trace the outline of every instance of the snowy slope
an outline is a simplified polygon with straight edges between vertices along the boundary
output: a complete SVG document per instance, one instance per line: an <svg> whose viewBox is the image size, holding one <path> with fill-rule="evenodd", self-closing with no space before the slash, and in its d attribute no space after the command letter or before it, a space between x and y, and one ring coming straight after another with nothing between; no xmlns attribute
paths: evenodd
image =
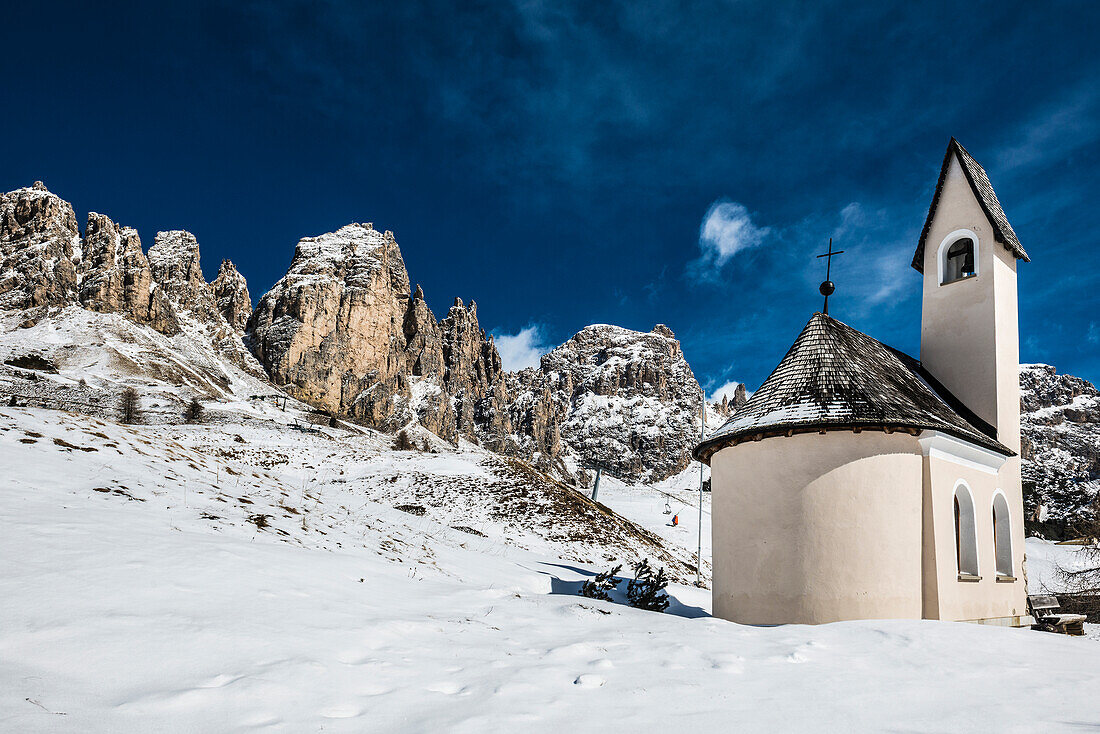
<svg viewBox="0 0 1100 734"><path fill-rule="evenodd" d="M457 484L491 482L498 469L473 447L450 453L391 452L378 434L302 433L265 425L123 427L83 416L41 410L0 408L0 524L0 721L5 731L158 732L190 731L582 732L690 728L697 732L744 730L1068 731L1100 714L1093 693L1100 678L1100 644L1026 631L930 622L858 622L812 627L750 628L700 616L704 592L677 585L672 615L648 613L575 595L581 581L606 564L590 548L591 564L561 559L566 544L537 527L483 522L437 484L425 493L414 490L422 475L462 478ZM426 513L417 516L393 507L418 498ZM488 537L449 528L461 520Z"/></svg>

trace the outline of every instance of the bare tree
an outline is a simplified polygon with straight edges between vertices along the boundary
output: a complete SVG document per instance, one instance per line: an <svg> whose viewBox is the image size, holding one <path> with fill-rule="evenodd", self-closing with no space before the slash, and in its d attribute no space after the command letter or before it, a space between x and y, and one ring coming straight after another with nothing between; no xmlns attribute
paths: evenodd
<svg viewBox="0 0 1100 734"><path fill-rule="evenodd" d="M130 424L140 422L140 404L138 392L134 387L127 387L123 391L120 397L119 404L119 411L122 423Z"/></svg>
<svg viewBox="0 0 1100 734"><path fill-rule="evenodd" d="M1064 611L1086 614L1092 622L1100 617L1100 500L1096 500L1092 507L1088 519L1082 527L1083 533L1079 540L1080 544L1070 564L1057 563L1057 572L1065 592L1058 595Z"/></svg>

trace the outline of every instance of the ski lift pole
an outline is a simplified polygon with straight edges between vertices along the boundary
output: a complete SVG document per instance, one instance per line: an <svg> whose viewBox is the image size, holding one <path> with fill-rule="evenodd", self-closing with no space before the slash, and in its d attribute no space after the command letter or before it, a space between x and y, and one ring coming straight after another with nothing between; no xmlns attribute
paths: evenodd
<svg viewBox="0 0 1100 734"><path fill-rule="evenodd" d="M598 492L600 480L602 473L602 467L598 466L596 468L596 474L592 493L591 498L594 503L597 499Z"/></svg>
<svg viewBox="0 0 1100 734"><path fill-rule="evenodd" d="M703 462L700 460L699 475L699 498L698 521L697 573L697 580L696 585L701 587L701 540L702 526L703 504ZM705 388L702 394L700 440L705 439Z"/></svg>

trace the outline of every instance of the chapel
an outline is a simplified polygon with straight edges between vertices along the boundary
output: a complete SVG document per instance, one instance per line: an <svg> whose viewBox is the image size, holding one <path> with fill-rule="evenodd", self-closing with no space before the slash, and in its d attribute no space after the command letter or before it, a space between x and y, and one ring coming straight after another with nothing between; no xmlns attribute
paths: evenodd
<svg viewBox="0 0 1100 734"><path fill-rule="evenodd" d="M1017 263L1030 260L1008 221L983 167L952 137L911 265L923 276L920 355L917 360L828 315L828 299L823 313L814 313L780 363L747 402L694 449L694 456L712 467L713 609L715 616L746 624L820 623L869 618L940 619L1018 626L1028 623L1024 569L1024 524L1020 470L1020 413Z"/></svg>

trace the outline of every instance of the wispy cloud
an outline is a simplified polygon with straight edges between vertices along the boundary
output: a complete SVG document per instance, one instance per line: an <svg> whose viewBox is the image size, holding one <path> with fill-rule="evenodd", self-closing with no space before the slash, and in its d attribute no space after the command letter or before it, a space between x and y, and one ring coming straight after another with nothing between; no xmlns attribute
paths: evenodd
<svg viewBox="0 0 1100 734"><path fill-rule="evenodd" d="M1089 84L1043 110L1020 126L1013 143L1000 151L996 157L1001 170L1006 171L1025 166L1048 164L1066 157L1081 148L1095 143L1100 137L1100 94L1091 80Z"/></svg>
<svg viewBox="0 0 1100 734"><path fill-rule="evenodd" d="M698 244L701 254L688 265L691 274L716 280L719 270L740 252L760 246L771 232L771 228L755 224L747 207L740 203L726 199L720 199L711 205L701 223Z"/></svg>
<svg viewBox="0 0 1100 734"><path fill-rule="evenodd" d="M514 334L494 332L494 341L501 358L503 368L508 371L516 371L531 367L537 367L542 355L548 352L552 347L547 342L543 327L538 324L530 324Z"/></svg>

